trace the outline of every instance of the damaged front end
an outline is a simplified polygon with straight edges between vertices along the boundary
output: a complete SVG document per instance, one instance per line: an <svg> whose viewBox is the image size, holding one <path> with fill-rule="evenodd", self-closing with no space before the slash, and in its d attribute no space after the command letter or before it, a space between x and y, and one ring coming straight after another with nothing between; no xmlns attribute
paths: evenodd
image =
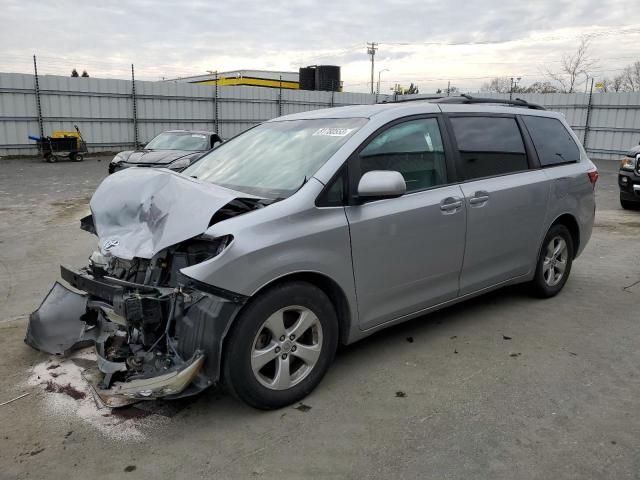
<svg viewBox="0 0 640 480"><path fill-rule="evenodd" d="M77 271L61 266L62 278L72 286L86 293L77 293L56 282L38 309L31 315L25 342L34 348L53 354L66 354L75 349L95 344L98 374L90 371L87 378L104 404L114 407L140 400L162 398L177 398L195 394L214 384L219 378L222 341L234 317L244 302L245 298L225 292L211 293L194 288L186 278L176 287L159 287L135 283L104 275L96 275L93 267Z"/></svg>
<svg viewBox="0 0 640 480"><path fill-rule="evenodd" d="M85 372L96 393L105 405L115 407L141 400L184 397L198 393L219 381L223 339L247 297L189 279L179 270L206 261L220 254L234 240L230 235L213 239L200 235L177 242L179 233L170 224L180 225L171 209L186 207L170 200L182 197L201 205L205 199L212 208L187 220L187 234L203 233L217 218L221 220L262 207L255 199L242 200L225 197L193 198L193 190L185 181L153 173L147 179L146 186L155 181L158 187L153 191L140 194L129 188L105 191L102 184L91 201L93 215L82 219L81 228L99 236L101 250L92 253L88 266L78 271L61 266L61 277L79 293L56 282L38 309L31 314L25 342L36 349L47 353L65 355L77 348L95 344L96 368ZM113 198L119 195L120 205L113 205ZM109 177L111 183L119 173ZM106 195L110 201L99 201Z"/></svg>

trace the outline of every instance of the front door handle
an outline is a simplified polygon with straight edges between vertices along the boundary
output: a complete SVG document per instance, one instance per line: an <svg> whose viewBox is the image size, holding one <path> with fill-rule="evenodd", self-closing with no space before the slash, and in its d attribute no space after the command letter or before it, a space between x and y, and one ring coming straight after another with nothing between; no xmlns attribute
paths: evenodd
<svg viewBox="0 0 640 480"><path fill-rule="evenodd" d="M458 197L447 197L440 202L440 208L443 213L448 214L452 214L457 212L462 206L462 199Z"/></svg>
<svg viewBox="0 0 640 480"><path fill-rule="evenodd" d="M478 191L474 193L474 196L469 199L469 204L472 205L477 206L481 206L485 204L489 199L489 195L488 192L484 191Z"/></svg>

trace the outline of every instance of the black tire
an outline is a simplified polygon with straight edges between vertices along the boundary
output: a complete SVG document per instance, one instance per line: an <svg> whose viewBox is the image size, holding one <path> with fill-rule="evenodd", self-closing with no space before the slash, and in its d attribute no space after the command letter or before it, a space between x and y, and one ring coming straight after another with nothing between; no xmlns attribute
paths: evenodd
<svg viewBox="0 0 640 480"><path fill-rule="evenodd" d="M84 158L82 154L78 153L75 153L70 155L70 159L75 162L79 162L83 161Z"/></svg>
<svg viewBox="0 0 640 480"><path fill-rule="evenodd" d="M570 273L575 252L572 237L567 227L561 224L557 224L552 226L545 237L541 247L537 264L534 278L531 283L532 290L538 297L545 298L553 297L559 293L565 285ZM548 280L549 274L545 267L545 261L550 243L558 238L560 238L566 243L566 255L564 271L556 283L550 284ZM553 269L550 275L554 275Z"/></svg>
<svg viewBox="0 0 640 480"><path fill-rule="evenodd" d="M623 209L632 210L636 210L640 208L640 202L635 202L623 199L624 198L620 197L620 202L621 206Z"/></svg>
<svg viewBox="0 0 640 480"><path fill-rule="evenodd" d="M235 397L256 408L267 410L280 408L301 400L318 385L334 359L339 335L338 322L334 306L323 291L308 282L295 281L274 286L258 296L245 306L236 320L226 343L223 358L223 383ZM259 334L265 331L264 323L272 314L292 306L299 306L309 310L315 315L321 327L320 353L314 365L301 380L290 388L275 390L263 385L258 379L252 368L251 356L254 351L255 342L260 339ZM290 351L290 361L293 363L295 354ZM280 362L278 357L272 362Z"/></svg>

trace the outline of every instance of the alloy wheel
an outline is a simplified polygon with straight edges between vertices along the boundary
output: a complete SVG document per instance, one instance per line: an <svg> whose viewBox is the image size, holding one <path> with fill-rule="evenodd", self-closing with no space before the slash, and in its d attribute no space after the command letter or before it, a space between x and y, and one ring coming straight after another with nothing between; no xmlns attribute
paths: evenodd
<svg viewBox="0 0 640 480"><path fill-rule="evenodd" d="M251 365L255 378L265 387L274 390L286 390L301 382L309 375L319 359L322 347L322 327L319 319L310 309L300 306L290 306L281 309L270 315L260 328L252 344L251 357Z"/></svg>
<svg viewBox="0 0 640 480"><path fill-rule="evenodd" d="M547 245L545 256L543 263L543 275L545 283L550 287L556 286L563 278L567 266L568 254L568 249L566 241L563 237L558 235L552 238Z"/></svg>

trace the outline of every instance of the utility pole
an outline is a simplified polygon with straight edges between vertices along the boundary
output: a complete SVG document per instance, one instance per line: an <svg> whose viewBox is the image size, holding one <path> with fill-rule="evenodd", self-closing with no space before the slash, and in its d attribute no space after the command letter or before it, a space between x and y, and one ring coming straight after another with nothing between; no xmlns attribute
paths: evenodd
<svg viewBox="0 0 640 480"><path fill-rule="evenodd" d="M374 42L369 43L368 41L367 46L367 52L371 57L371 94L374 94L374 59L376 52L378 43Z"/></svg>
<svg viewBox="0 0 640 480"><path fill-rule="evenodd" d="M512 77L510 78L511 82L510 87L510 92L509 90L510 95L509 99L512 100L514 90L518 83L521 79L521 77L517 77L515 80L514 77Z"/></svg>
<svg viewBox="0 0 640 480"><path fill-rule="evenodd" d="M591 78L591 85L589 94L588 98L588 102L586 116L585 126L583 140L583 145L585 150L589 149L588 148L587 143L590 126L590 121L592 106L593 89L594 83L594 78Z"/></svg>
<svg viewBox="0 0 640 480"><path fill-rule="evenodd" d="M447 92L447 97L450 96L450 83L452 82L448 81Z"/></svg>
<svg viewBox="0 0 640 480"><path fill-rule="evenodd" d="M38 121L40 137L41 139L44 138L43 118L42 113L40 93L38 72L37 69L36 55L34 54L33 56L35 87L36 102L38 115Z"/></svg>
<svg viewBox="0 0 640 480"><path fill-rule="evenodd" d="M137 102L135 84L134 64L131 64L132 93L132 103L133 109L132 111L133 117L134 149L137 150L139 145L138 128L137 106Z"/></svg>

